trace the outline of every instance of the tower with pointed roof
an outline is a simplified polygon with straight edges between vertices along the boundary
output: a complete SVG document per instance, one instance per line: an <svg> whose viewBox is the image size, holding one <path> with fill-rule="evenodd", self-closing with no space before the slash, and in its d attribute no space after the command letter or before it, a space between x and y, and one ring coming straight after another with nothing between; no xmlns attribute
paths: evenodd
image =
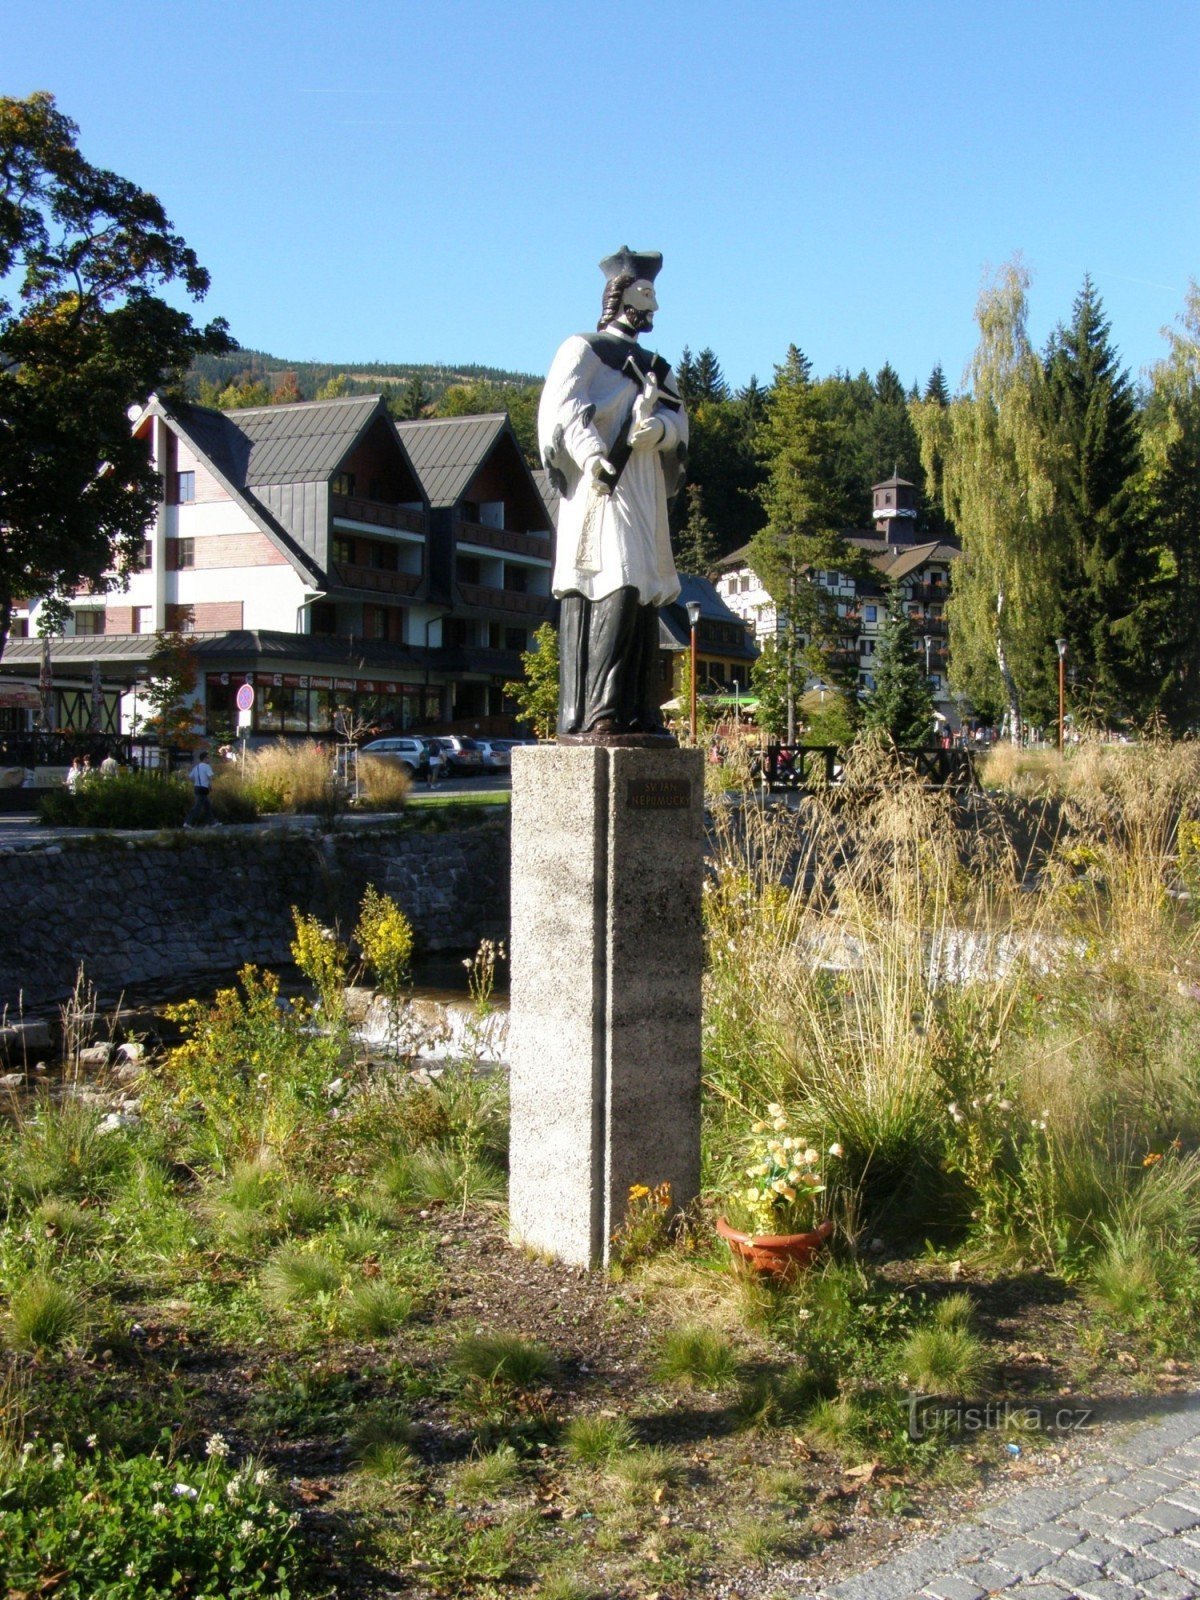
<svg viewBox="0 0 1200 1600"><path fill-rule="evenodd" d="M876 532L891 544L910 544L914 541L917 515L917 492L915 484L901 478L895 470L892 476L872 487L874 524Z"/></svg>

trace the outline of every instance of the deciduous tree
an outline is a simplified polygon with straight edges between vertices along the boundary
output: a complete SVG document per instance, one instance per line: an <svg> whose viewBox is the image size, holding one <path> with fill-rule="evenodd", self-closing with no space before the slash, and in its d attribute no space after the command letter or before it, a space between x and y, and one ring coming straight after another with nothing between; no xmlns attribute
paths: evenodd
<svg viewBox="0 0 1200 1600"><path fill-rule="evenodd" d="M140 558L142 535L161 488L143 444L131 438L127 410L179 379L195 354L234 349L223 320L200 327L156 292L178 282L194 301L204 298L210 277L171 225L160 202L132 182L90 164L77 148L77 127L45 92L23 99L0 98L0 656L7 642L14 596L45 596L51 620L65 611L68 597L85 582L100 592L119 584Z"/></svg>
<svg viewBox="0 0 1200 1600"><path fill-rule="evenodd" d="M504 684L504 693L517 702L520 717L532 726L539 739L553 739L557 723L559 661L558 634L552 624L544 623L535 632L531 649L522 654L523 678Z"/></svg>

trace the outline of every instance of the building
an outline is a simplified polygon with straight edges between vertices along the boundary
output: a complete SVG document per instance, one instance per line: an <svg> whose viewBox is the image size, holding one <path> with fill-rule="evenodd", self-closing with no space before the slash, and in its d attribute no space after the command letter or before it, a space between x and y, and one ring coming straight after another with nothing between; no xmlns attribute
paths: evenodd
<svg viewBox="0 0 1200 1600"><path fill-rule="evenodd" d="M678 696L681 690L683 665L690 651L691 635L688 603L698 604L700 608L696 631L697 653L696 689L699 695L748 695L750 684L750 668L760 652L745 621L725 602L715 585L707 579L680 574L681 592L675 601L661 609L659 634L663 703Z"/></svg>
<svg viewBox="0 0 1200 1600"><path fill-rule="evenodd" d="M956 544L938 540L921 541L917 532L916 487L896 475L872 487L874 529L846 533L847 544L865 555L871 573L866 579L835 571L818 571L812 577L833 596L844 629L836 646L840 665L855 668L861 695L874 688L872 664L892 593L898 592L911 621L915 647L924 654L937 714L953 728L960 718L947 686L948 640L945 607L950 591L952 567L961 552ZM725 604L741 618L760 643L778 634L776 605L748 563L746 546L719 562L714 582Z"/></svg>
<svg viewBox="0 0 1200 1600"><path fill-rule="evenodd" d="M238 687L254 687L253 733L329 735L343 706L355 723L388 726L507 727L502 684L520 673L520 654L534 629L549 616L554 525L504 414L396 425L378 395L223 412L153 399L130 420L162 478L163 498L145 536L140 564L124 592L75 595L66 636L52 641L55 726L85 727L92 709L94 663L101 677L101 725L112 731L136 727L138 693L159 629L193 635L201 677L196 716L213 738L234 732ZM19 609L2 671L36 676L41 659L36 600Z"/></svg>

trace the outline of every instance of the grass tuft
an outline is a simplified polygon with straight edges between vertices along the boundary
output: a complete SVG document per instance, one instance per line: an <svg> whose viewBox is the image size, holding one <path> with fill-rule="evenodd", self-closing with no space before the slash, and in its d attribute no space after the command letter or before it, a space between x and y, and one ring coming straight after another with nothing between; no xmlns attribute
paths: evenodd
<svg viewBox="0 0 1200 1600"><path fill-rule="evenodd" d="M901 1347L898 1356L898 1367L911 1388L936 1395L963 1397L978 1394L986 1383L991 1367L986 1347L981 1340L960 1324L940 1325L936 1322L914 1331Z"/></svg>
<svg viewBox="0 0 1200 1600"><path fill-rule="evenodd" d="M83 1339L88 1324L87 1307L81 1296L70 1288L41 1275L28 1277L12 1294L9 1309L10 1337L15 1349L49 1352Z"/></svg>
<svg viewBox="0 0 1200 1600"><path fill-rule="evenodd" d="M737 1356L731 1341L720 1333L701 1326L691 1325L671 1331L664 1341L657 1369L659 1377L668 1382L684 1383L707 1388L717 1388L733 1380L737 1370Z"/></svg>
<svg viewBox="0 0 1200 1600"><path fill-rule="evenodd" d="M336 1291L340 1285L341 1275L337 1266L329 1257L295 1245L282 1245L273 1253L262 1274L262 1286L264 1297L269 1304L279 1309L294 1308Z"/></svg>
<svg viewBox="0 0 1200 1600"><path fill-rule="evenodd" d="M625 1417L592 1414L576 1416L568 1424L564 1437L565 1448L570 1459L581 1466L594 1467L606 1465L619 1455L634 1448L636 1439L632 1426Z"/></svg>
<svg viewBox="0 0 1200 1600"><path fill-rule="evenodd" d="M456 1486L459 1493L467 1499L487 1499L501 1494L510 1489L521 1479L521 1469L519 1457L511 1444L504 1443L465 1462L456 1472Z"/></svg>
<svg viewBox="0 0 1200 1600"><path fill-rule="evenodd" d="M463 1377L485 1383L501 1382L516 1388L532 1388L552 1378L557 1366L553 1355L542 1346L511 1334L472 1335L459 1341L452 1352L452 1367Z"/></svg>
<svg viewBox="0 0 1200 1600"><path fill-rule="evenodd" d="M381 1279L370 1279L355 1285L340 1319L349 1333L365 1338L384 1338L408 1320L413 1310L414 1296Z"/></svg>

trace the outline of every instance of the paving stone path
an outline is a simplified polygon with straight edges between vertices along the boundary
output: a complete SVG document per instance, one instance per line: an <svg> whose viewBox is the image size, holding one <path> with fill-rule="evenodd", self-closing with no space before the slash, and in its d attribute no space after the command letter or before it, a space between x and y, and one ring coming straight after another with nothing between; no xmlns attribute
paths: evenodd
<svg viewBox="0 0 1200 1600"><path fill-rule="evenodd" d="M974 1519L824 1591L822 1600L973 1600L1000 1593L1007 1600L1133 1600L1137 1595L1163 1600L1200 1600L1200 1396L1164 1417L1117 1433L1105 1441L1103 1454L1054 1487L1029 1487L981 1511Z"/></svg>

